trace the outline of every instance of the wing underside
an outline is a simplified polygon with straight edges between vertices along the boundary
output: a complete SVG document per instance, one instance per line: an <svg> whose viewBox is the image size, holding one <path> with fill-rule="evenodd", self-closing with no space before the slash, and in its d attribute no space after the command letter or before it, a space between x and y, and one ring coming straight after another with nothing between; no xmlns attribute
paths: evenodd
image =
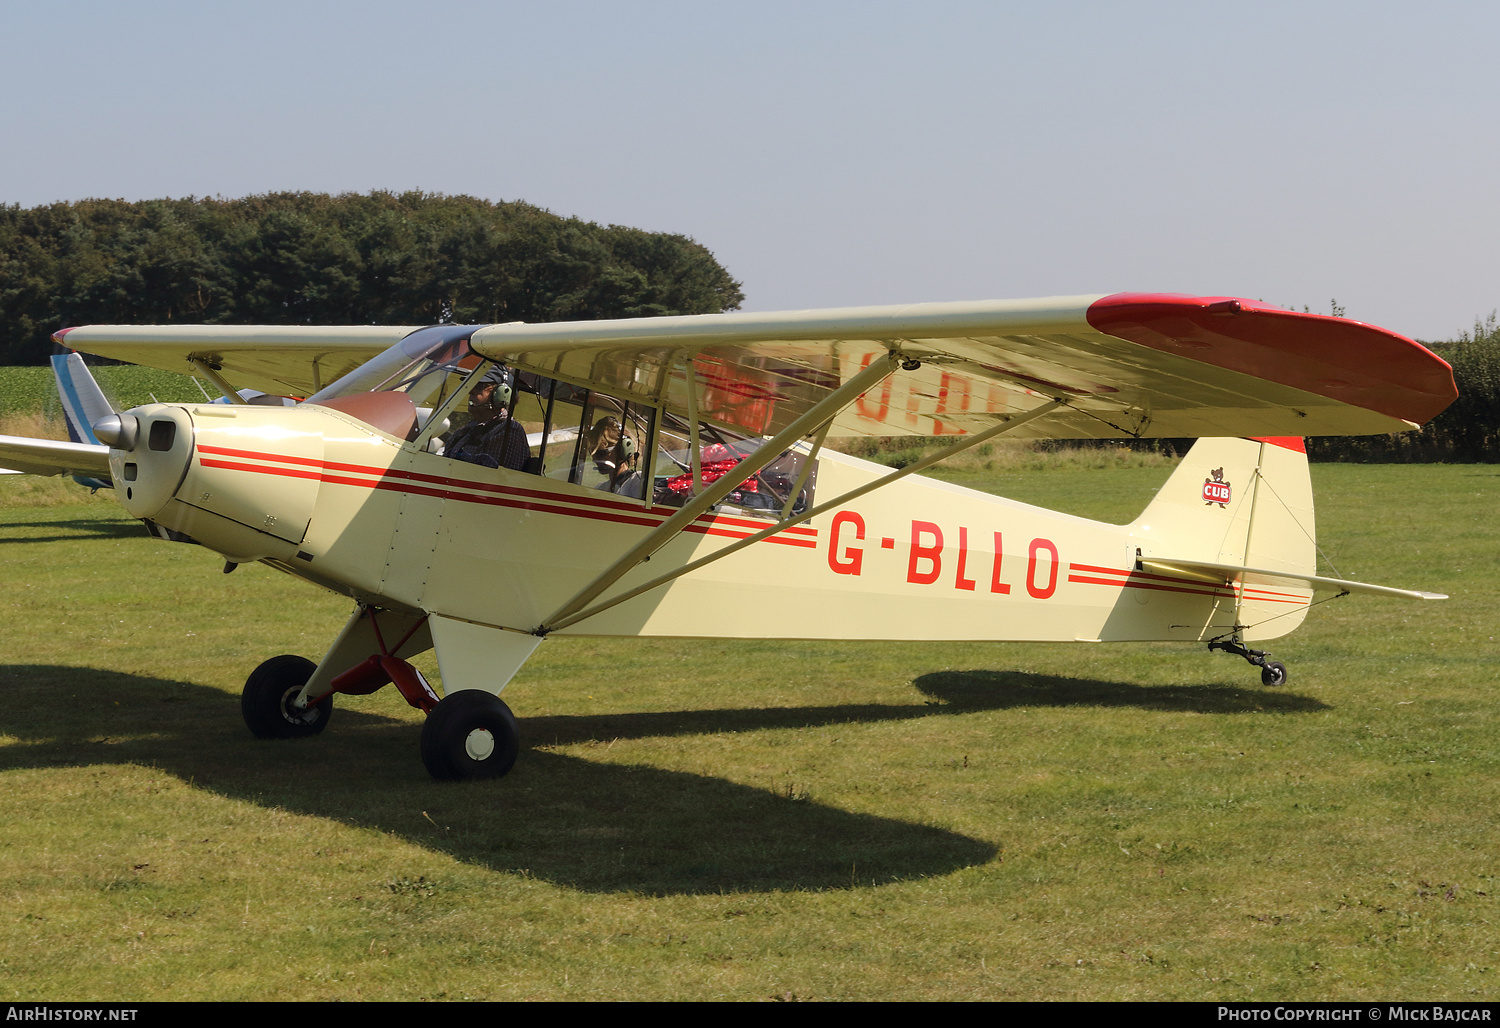
<svg viewBox="0 0 1500 1028"><path fill-rule="evenodd" d="M1051 399L1064 399L1065 407L1016 435L1051 438L1104 438L1385 433L1406 430L1432 417L1456 397L1449 366L1414 341L1360 323L1283 311L1236 299L1124 294L1009 301L546 325L491 326L475 332L472 343L481 353L525 368L657 399L686 410L690 370L699 387L698 410L718 420L765 433L778 427L891 349L916 362L860 399L833 424L835 434L955 435L972 433Z"/></svg>
<svg viewBox="0 0 1500 1028"><path fill-rule="evenodd" d="M193 362L200 361L239 388L251 388L276 395L307 396L362 365L416 329L410 326L168 326L86 326L62 330L53 339L70 348L135 364L188 374L199 374Z"/></svg>

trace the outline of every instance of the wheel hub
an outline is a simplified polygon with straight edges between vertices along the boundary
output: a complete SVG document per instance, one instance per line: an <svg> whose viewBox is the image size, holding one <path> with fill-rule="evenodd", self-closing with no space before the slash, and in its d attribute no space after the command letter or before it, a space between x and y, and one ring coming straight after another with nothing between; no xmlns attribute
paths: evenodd
<svg viewBox="0 0 1500 1028"><path fill-rule="evenodd" d="M281 705L281 712L284 719L290 723L298 725L309 725L315 723L321 714L316 706L309 706L299 710L292 705L302 690L301 685L289 689L283 694Z"/></svg>
<svg viewBox="0 0 1500 1028"><path fill-rule="evenodd" d="M479 728L469 732L465 740L465 752L472 760L481 761L487 759L494 751L496 747L494 736L487 729Z"/></svg>

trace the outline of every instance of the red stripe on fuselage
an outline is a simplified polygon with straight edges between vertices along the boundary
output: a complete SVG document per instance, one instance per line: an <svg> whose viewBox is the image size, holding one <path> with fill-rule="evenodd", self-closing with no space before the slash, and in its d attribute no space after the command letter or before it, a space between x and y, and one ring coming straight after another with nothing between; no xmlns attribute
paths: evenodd
<svg viewBox="0 0 1500 1028"><path fill-rule="evenodd" d="M1217 584L1138 571L1072 563L1069 567L1068 581L1072 583L1109 585L1114 587L1174 592L1196 595L1210 595L1221 598L1234 596L1264 602L1308 604L1308 598L1289 593L1277 592L1262 587L1231 583ZM1113 577L1089 577L1090 574Z"/></svg>
<svg viewBox="0 0 1500 1028"><path fill-rule="evenodd" d="M676 510L656 505L648 511L625 503L593 497L559 497L552 493L393 469L204 445L198 447L201 466L283 477L311 479L332 484L404 492L459 501L655 528ZM741 540L768 526L742 518L704 515L683 531ZM794 526L762 541L807 548L816 548L817 529ZM204 459L203 453L301 466L287 467ZM458 491L453 486L497 495L480 496ZM332 471L350 472L371 477L355 478L328 473ZM560 506L559 502L575 503L588 509ZM416 482L448 488L429 488Z"/></svg>

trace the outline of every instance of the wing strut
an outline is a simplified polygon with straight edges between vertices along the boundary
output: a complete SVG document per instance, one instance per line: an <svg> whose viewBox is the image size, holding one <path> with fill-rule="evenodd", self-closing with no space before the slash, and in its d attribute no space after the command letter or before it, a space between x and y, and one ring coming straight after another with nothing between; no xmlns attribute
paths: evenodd
<svg viewBox="0 0 1500 1028"><path fill-rule="evenodd" d="M735 466L734 473L722 476L697 495L611 565L587 586L545 620L534 634L544 635L556 628L559 622L583 609L605 590L677 535L737 487L744 479L754 475L807 433L833 418L857 398L897 370L907 358L892 349L884 361L876 360L823 398L772 438L767 440ZM693 446L695 473L697 466L697 440Z"/></svg>
<svg viewBox="0 0 1500 1028"><path fill-rule="evenodd" d="M549 632L564 628L667 583L752 544L882 487L910 474L918 472L973 446L1020 427L1049 413L1065 403L1064 399L1055 399L1030 411L1013 417L891 473L787 519L782 520L761 531L727 545L706 556L577 613L553 618L544 630Z"/></svg>
<svg viewBox="0 0 1500 1028"><path fill-rule="evenodd" d="M201 357L190 356L187 361L195 370L209 378L221 391L230 404L244 405L248 402L241 397L240 393L219 372L216 368Z"/></svg>

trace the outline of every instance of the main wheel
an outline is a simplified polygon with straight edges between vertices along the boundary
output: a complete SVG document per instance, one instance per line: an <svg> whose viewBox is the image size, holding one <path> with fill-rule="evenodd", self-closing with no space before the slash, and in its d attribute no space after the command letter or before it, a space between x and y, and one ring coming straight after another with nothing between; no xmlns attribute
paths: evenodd
<svg viewBox="0 0 1500 1028"><path fill-rule="evenodd" d="M461 690L445 697L429 713L421 734L421 757L428 771L435 779L448 781L502 777L511 770L519 754L520 742L516 719L506 704L497 696L481 690Z"/></svg>
<svg viewBox="0 0 1500 1028"><path fill-rule="evenodd" d="M281 655L263 662L249 675L242 692L241 705L244 721L255 736L264 739L282 739L306 737L320 733L326 726L331 715L333 704L331 695L300 711L289 706L314 672L316 665L302 656Z"/></svg>
<svg viewBox="0 0 1500 1028"><path fill-rule="evenodd" d="M1261 667L1261 681L1264 686L1272 687L1284 685L1288 676L1286 667L1283 663L1276 661L1268 661Z"/></svg>

